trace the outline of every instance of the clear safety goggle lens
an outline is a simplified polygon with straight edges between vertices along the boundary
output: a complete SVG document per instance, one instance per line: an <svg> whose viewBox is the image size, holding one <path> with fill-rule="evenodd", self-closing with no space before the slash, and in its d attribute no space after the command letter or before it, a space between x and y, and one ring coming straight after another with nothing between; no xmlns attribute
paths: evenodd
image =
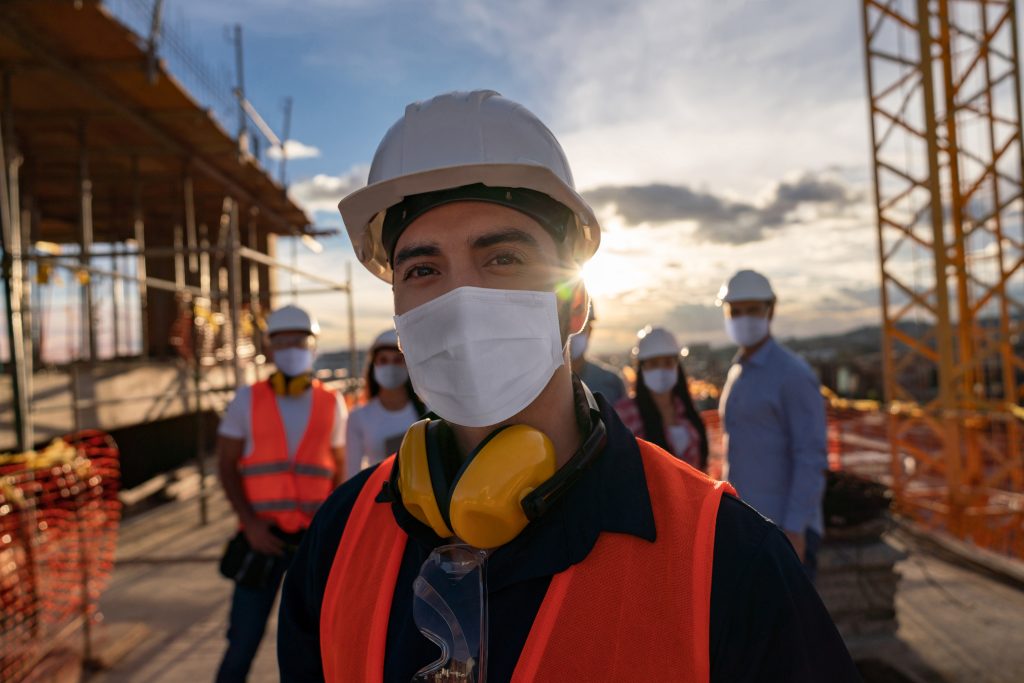
<svg viewBox="0 0 1024 683"><path fill-rule="evenodd" d="M485 682L487 629L486 552L470 546L458 544L437 547L424 563L414 584L413 616L418 629L441 650L439 658L416 673L411 683L439 683L458 682L481 683Z"/></svg>

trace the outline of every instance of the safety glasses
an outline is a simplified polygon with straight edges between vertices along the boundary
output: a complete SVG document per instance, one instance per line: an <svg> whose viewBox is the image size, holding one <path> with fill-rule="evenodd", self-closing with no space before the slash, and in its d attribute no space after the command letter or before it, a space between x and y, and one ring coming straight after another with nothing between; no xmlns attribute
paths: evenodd
<svg viewBox="0 0 1024 683"><path fill-rule="evenodd" d="M486 679L486 651L488 624L486 573L486 552L466 545L457 544L437 547L424 563L414 583L413 617L418 629L441 650L438 659L417 672L411 683L483 683Z"/></svg>

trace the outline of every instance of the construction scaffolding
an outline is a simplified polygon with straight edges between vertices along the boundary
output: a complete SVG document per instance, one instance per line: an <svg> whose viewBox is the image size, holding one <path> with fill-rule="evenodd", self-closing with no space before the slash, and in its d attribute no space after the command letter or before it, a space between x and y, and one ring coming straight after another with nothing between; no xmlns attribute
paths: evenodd
<svg viewBox="0 0 1024 683"><path fill-rule="evenodd" d="M266 375L260 330L265 313L274 306L279 273L292 274L292 296L330 292L346 294L349 328L354 327L351 276L310 272L274 257L279 237L309 240L321 233L251 153L250 124L272 144L283 145L240 90L235 93L244 124L233 137L176 82L156 53L160 3L152 4L154 30L148 40L133 33L96 0L11 0L0 4L0 203L6 325L7 385L0 385L0 435L12 436L0 449L26 450L43 441L85 428L109 429L194 414L199 468L202 476L203 413L223 406L235 388ZM298 279L313 286L299 291Z"/></svg>
<svg viewBox="0 0 1024 683"><path fill-rule="evenodd" d="M899 511L930 527L941 529L981 546L1024 559L1024 451L1021 401L1024 396L1024 161L1021 133L1021 100L1016 13L1013 0L863 0L866 67L869 93L882 287L884 373L890 449L890 479Z"/></svg>

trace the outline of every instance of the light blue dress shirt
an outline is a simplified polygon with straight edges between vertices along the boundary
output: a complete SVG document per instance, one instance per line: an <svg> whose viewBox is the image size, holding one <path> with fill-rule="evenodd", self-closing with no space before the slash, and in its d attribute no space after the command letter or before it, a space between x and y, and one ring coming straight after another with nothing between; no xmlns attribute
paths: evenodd
<svg viewBox="0 0 1024 683"><path fill-rule="evenodd" d="M625 387L620 375L607 365L586 359L580 378L592 392L602 394L609 403L614 406L625 394Z"/></svg>
<svg viewBox="0 0 1024 683"><path fill-rule="evenodd" d="M787 531L802 533L808 529L823 533L822 503L827 465L827 445L825 408L818 378L804 359L770 339L748 358L735 361L729 371L719 408L726 440L726 476L743 500Z"/></svg>

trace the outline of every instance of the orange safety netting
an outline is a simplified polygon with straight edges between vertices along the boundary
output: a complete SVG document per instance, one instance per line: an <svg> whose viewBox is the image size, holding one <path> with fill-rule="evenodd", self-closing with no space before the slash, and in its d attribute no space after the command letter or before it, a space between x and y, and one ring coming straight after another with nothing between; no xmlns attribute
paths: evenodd
<svg viewBox="0 0 1024 683"><path fill-rule="evenodd" d="M0 457L0 681L24 681L35 664L51 650L64 644L67 638L98 617L98 600L112 573L121 508L117 495L120 478L119 453L110 435L91 430L58 440L42 451Z"/></svg>

